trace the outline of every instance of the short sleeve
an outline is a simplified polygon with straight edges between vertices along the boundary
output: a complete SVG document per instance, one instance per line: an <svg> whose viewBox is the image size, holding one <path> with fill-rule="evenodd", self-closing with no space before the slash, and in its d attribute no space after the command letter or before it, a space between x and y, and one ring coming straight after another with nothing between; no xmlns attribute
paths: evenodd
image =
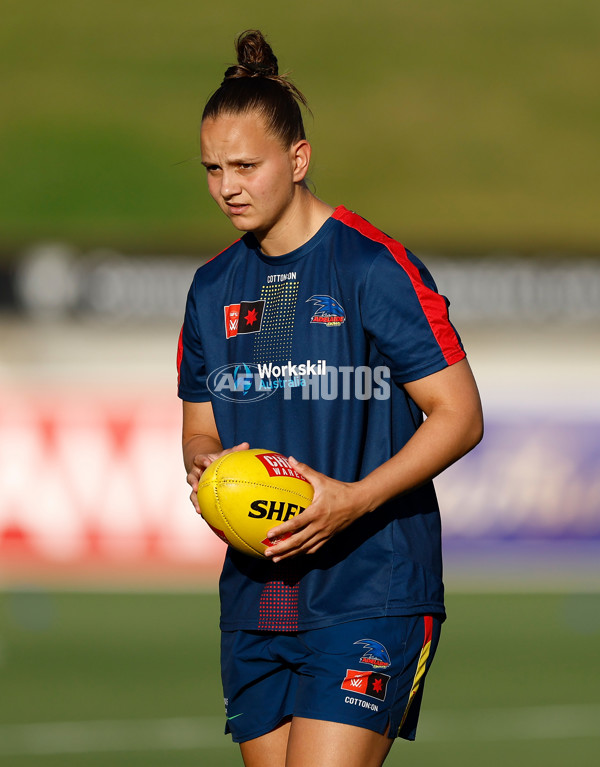
<svg viewBox="0 0 600 767"><path fill-rule="evenodd" d="M372 263L365 279L361 295L361 313L364 328L381 355L387 360L394 381L399 384L419 379L438 371L464 358L465 354L461 341L448 316L448 300L438 292L433 279L423 264L411 253L395 242L398 247L392 251L386 248Z"/></svg>
<svg viewBox="0 0 600 767"><path fill-rule="evenodd" d="M204 354L198 327L198 318L194 287L193 282L187 298L184 320L179 339L177 358L178 376L178 396L183 400L191 402L202 402L209 401L210 397L207 385L207 376L205 368Z"/></svg>

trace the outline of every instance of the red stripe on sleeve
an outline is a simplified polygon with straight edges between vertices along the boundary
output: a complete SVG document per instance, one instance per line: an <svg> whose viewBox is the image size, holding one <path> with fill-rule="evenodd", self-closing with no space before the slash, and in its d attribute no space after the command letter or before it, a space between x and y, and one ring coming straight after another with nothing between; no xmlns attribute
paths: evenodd
<svg viewBox="0 0 600 767"><path fill-rule="evenodd" d="M423 283L417 267L412 263L407 254L404 246L375 227L357 214L347 210L344 206L339 206L334 212L332 217L357 231L372 241L380 243L386 247L400 267L407 273L434 336L448 365L454 364L466 356L461 346L456 333L449 320L447 305L444 297L429 288Z"/></svg>
<svg viewBox="0 0 600 767"><path fill-rule="evenodd" d="M180 371L183 354L183 325L182 327L179 336L177 352L177 381L178 387L180 382Z"/></svg>

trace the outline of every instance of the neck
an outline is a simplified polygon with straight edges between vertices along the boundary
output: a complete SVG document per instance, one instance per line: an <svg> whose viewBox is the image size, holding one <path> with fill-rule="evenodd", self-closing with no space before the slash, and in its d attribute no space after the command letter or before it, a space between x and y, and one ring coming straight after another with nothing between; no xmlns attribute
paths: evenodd
<svg viewBox="0 0 600 767"><path fill-rule="evenodd" d="M333 208L317 198L305 186L297 188L295 198L283 217L266 233L255 231L254 234L262 250L266 255L273 256L283 255L300 247L313 237L333 212Z"/></svg>

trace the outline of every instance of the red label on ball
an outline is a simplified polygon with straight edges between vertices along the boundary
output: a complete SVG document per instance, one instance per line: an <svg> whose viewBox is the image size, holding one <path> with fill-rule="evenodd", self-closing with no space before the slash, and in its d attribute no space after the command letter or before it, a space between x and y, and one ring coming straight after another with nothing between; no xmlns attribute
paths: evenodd
<svg viewBox="0 0 600 767"><path fill-rule="evenodd" d="M256 454L256 458L264 465L268 472L269 476L275 476L290 477L302 480L310 484L306 478L291 466L287 458L280 454L276 453L264 453L262 454Z"/></svg>
<svg viewBox="0 0 600 767"><path fill-rule="evenodd" d="M267 538L260 542L265 546L270 547L290 537L291 533L288 533L281 536L276 537L272 539Z"/></svg>
<svg viewBox="0 0 600 767"><path fill-rule="evenodd" d="M224 532L207 522L208 525L215 534L222 540L226 543L230 543L229 542Z"/></svg>

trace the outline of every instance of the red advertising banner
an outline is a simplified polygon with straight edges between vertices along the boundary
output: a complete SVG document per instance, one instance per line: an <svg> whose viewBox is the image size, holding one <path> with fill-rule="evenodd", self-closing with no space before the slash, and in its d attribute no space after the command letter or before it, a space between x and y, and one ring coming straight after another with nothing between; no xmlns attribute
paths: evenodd
<svg viewBox="0 0 600 767"><path fill-rule="evenodd" d="M148 570L175 578L209 574L216 577L226 549L191 506L181 455L181 406L175 396L112 397L105 394L20 394L3 391L0 398L0 578L25 577L39 568L59 572L75 570L142 577Z"/></svg>

